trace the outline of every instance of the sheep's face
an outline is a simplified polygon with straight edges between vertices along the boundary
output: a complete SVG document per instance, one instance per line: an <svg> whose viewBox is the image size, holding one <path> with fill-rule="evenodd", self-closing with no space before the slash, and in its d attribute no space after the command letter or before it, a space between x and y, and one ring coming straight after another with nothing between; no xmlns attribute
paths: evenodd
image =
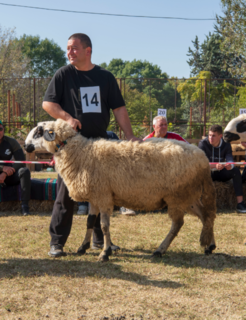
<svg viewBox="0 0 246 320"><path fill-rule="evenodd" d="M56 150L56 145L63 141L64 141L68 138L76 135L76 131L74 131L70 125L61 119L60 119L56 121L39 122L37 127L33 128L28 135L25 141L24 147L26 151L30 153L34 151L44 151L46 150L54 154Z"/></svg>
<svg viewBox="0 0 246 320"><path fill-rule="evenodd" d="M224 140L227 142L229 142L237 140L246 141L246 115L241 115L231 120L226 127L224 131Z"/></svg>

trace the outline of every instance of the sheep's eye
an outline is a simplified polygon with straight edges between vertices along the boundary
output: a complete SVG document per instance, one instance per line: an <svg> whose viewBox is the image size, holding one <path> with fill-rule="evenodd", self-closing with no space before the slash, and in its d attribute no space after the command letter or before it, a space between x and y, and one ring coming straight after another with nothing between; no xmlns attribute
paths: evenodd
<svg viewBox="0 0 246 320"><path fill-rule="evenodd" d="M237 132L240 133L245 132L246 130L246 120L244 120L240 122L236 125Z"/></svg>

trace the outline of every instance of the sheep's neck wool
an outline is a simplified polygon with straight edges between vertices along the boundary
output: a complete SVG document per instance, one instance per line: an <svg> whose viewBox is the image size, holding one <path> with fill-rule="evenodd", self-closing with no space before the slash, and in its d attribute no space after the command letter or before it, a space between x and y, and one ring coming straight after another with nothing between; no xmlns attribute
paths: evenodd
<svg viewBox="0 0 246 320"><path fill-rule="evenodd" d="M60 143L56 145L55 152L56 152L61 148L67 144L67 141L64 141L60 142Z"/></svg>

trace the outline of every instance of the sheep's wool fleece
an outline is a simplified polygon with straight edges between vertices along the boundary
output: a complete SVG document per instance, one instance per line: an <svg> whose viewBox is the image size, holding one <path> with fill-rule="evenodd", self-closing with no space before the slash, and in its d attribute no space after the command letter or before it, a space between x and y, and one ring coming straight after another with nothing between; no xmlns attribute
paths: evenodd
<svg viewBox="0 0 246 320"><path fill-rule="evenodd" d="M78 134L65 122L61 120L48 124L46 130L54 128L56 133L56 141L43 143L48 151L54 152L54 146L59 141L67 140L67 144L55 154L56 169L63 179L68 188L70 196L76 201L86 200L104 207L115 205L129 207L136 210L151 210L158 209L164 206L167 199L175 198L177 202L189 205L191 198L199 197L202 193L203 181L208 179L208 184L211 183L210 170L208 160L203 151L197 147L180 141L154 138L141 143L128 141L99 140L87 139Z"/></svg>

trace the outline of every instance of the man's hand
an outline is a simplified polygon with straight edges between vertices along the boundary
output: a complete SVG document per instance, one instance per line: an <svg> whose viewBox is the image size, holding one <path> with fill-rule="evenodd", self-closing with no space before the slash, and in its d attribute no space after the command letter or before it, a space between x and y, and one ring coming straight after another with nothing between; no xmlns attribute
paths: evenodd
<svg viewBox="0 0 246 320"><path fill-rule="evenodd" d="M142 139L140 139L134 136L133 133L129 117L126 109L125 106L123 106L113 110L114 115L117 121L124 133L128 141L137 141L142 142Z"/></svg>
<svg viewBox="0 0 246 320"><path fill-rule="evenodd" d="M228 162L225 166L226 171L227 170L231 170L232 169L232 165L229 163Z"/></svg>
<svg viewBox="0 0 246 320"><path fill-rule="evenodd" d="M220 170L224 169L225 165L218 163L216 165L216 169L219 170Z"/></svg>
<svg viewBox="0 0 246 320"><path fill-rule="evenodd" d="M3 166L3 170L2 171L8 175L6 176L10 176L14 174L15 170L13 167L5 166Z"/></svg>
<svg viewBox="0 0 246 320"><path fill-rule="evenodd" d="M71 117L72 118L70 118L67 120L65 121L76 131L78 131L77 127L78 129L78 126L80 130L82 127L81 123L80 121L76 119Z"/></svg>
<svg viewBox="0 0 246 320"><path fill-rule="evenodd" d="M134 141L132 142L136 141L143 142L143 140L134 136L130 137L128 137L129 142L130 141Z"/></svg>
<svg viewBox="0 0 246 320"><path fill-rule="evenodd" d="M241 144L242 146L246 148L246 142L242 141Z"/></svg>
<svg viewBox="0 0 246 320"><path fill-rule="evenodd" d="M3 184L7 176L7 174L3 172L0 174L0 184Z"/></svg>
<svg viewBox="0 0 246 320"><path fill-rule="evenodd" d="M82 127L82 126L79 120L75 119L68 113L63 110L59 104L46 101L44 101L42 107L43 105L43 109L52 117L56 119L61 119L65 121L76 131L78 126L80 130Z"/></svg>

